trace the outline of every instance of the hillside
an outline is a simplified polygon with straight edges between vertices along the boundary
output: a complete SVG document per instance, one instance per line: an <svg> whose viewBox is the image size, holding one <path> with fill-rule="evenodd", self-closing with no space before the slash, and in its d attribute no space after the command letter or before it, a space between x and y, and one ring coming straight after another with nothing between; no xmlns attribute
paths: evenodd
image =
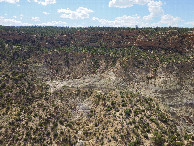
<svg viewBox="0 0 194 146"><path fill-rule="evenodd" d="M172 145L194 145L194 119L193 115L194 111L194 76L193 67L194 61L193 57L194 49L194 29L182 28L143 28L139 29L127 28L99 28L101 27L81 28L45 27L6 27L0 26L0 141L0 145L69 145Z"/></svg>

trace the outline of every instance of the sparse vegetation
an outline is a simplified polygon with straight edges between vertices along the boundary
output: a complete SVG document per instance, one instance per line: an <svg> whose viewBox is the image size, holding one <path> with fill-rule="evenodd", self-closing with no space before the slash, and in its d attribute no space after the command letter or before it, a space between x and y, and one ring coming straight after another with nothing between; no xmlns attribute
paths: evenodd
<svg viewBox="0 0 194 146"><path fill-rule="evenodd" d="M77 28L33 27L8 27L0 26L0 145L74 145L78 143L88 145L129 145L133 146L146 144L151 145L188 145L193 143L192 131L187 133L186 127L182 126L180 120L174 118L170 113L166 105L162 105L159 99L151 94L143 95L143 92L148 86L152 88L169 88L168 95L172 95L181 88L191 91L190 80L193 80L192 75L193 65L193 34L187 33L194 29L174 28L146 28L142 29L122 28ZM192 120L187 116L183 115L183 120L187 120L187 124L192 124ZM190 114L190 103L188 103L187 114ZM177 125L182 128L181 132L177 129ZM170 97L168 100L172 101L174 97ZM193 93L187 92L188 97ZM172 107L178 105L168 104ZM181 97L186 98L181 93ZM183 88L184 84L188 85ZM163 99L163 95L159 98Z"/></svg>

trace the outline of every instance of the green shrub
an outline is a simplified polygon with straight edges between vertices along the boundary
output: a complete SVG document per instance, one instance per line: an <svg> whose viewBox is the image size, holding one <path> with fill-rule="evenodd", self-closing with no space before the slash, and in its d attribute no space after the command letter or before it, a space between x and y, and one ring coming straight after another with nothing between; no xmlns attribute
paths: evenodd
<svg viewBox="0 0 194 146"><path fill-rule="evenodd" d="M45 97L44 100L47 101L48 101L49 97Z"/></svg>
<svg viewBox="0 0 194 146"><path fill-rule="evenodd" d="M157 113L159 114L157 115L159 120L165 123L168 121L166 115L164 113L160 112L161 113Z"/></svg>
<svg viewBox="0 0 194 146"><path fill-rule="evenodd" d="M31 136L31 131L26 131L26 136L29 137Z"/></svg>
<svg viewBox="0 0 194 146"><path fill-rule="evenodd" d="M125 103L124 101L121 105L122 107L126 107L127 105L126 101Z"/></svg>
<svg viewBox="0 0 194 146"><path fill-rule="evenodd" d="M126 109L125 111L125 115L128 116L130 116L132 112L131 109Z"/></svg>
<svg viewBox="0 0 194 146"><path fill-rule="evenodd" d="M3 82L2 84L1 82L0 89L4 89L6 86L7 85Z"/></svg>
<svg viewBox="0 0 194 146"><path fill-rule="evenodd" d="M178 141L174 144L177 146L183 146L184 144L184 142L180 141Z"/></svg>
<svg viewBox="0 0 194 146"><path fill-rule="evenodd" d="M73 128L73 123L71 122L68 123L64 126L71 128Z"/></svg>
<svg viewBox="0 0 194 146"><path fill-rule="evenodd" d="M54 123L53 121L53 127L57 127L58 125L59 124L55 121Z"/></svg>
<svg viewBox="0 0 194 146"><path fill-rule="evenodd" d="M149 128L147 128L146 131L148 133L150 133L151 129Z"/></svg>
<svg viewBox="0 0 194 146"><path fill-rule="evenodd" d="M163 146L165 141L165 140L162 135L162 134L157 131L154 131L153 135L154 133L154 137L151 139L153 139L153 143L157 146Z"/></svg>
<svg viewBox="0 0 194 146"><path fill-rule="evenodd" d="M62 125L64 125L63 119L62 121L60 118L59 123Z"/></svg>
<svg viewBox="0 0 194 146"><path fill-rule="evenodd" d="M113 110L111 109L113 108L109 105L108 105L106 110L109 111Z"/></svg>
<svg viewBox="0 0 194 146"><path fill-rule="evenodd" d="M132 124L133 122L135 125L136 121L134 117L132 120Z"/></svg>
<svg viewBox="0 0 194 146"><path fill-rule="evenodd" d="M148 134L147 133L143 133L143 135L147 140L148 138Z"/></svg>
<svg viewBox="0 0 194 146"><path fill-rule="evenodd" d="M140 146L141 142L141 139L138 137L135 138L137 139L133 142L130 142L128 146Z"/></svg>
<svg viewBox="0 0 194 146"><path fill-rule="evenodd" d="M114 107L116 105L116 101L111 101L111 105Z"/></svg>
<svg viewBox="0 0 194 146"><path fill-rule="evenodd" d="M50 136L50 131L47 131L46 134L46 136Z"/></svg>
<svg viewBox="0 0 194 146"><path fill-rule="evenodd" d="M184 137L185 140L189 140L190 139L192 135L188 134L185 134Z"/></svg>
<svg viewBox="0 0 194 146"><path fill-rule="evenodd" d="M135 123L134 128L139 129L139 126L136 124Z"/></svg>
<svg viewBox="0 0 194 146"><path fill-rule="evenodd" d="M150 121L154 122L155 120L155 118L153 117L148 118L150 119Z"/></svg>
<svg viewBox="0 0 194 146"><path fill-rule="evenodd" d="M58 136L58 134L56 130L53 135L54 138L57 138Z"/></svg>

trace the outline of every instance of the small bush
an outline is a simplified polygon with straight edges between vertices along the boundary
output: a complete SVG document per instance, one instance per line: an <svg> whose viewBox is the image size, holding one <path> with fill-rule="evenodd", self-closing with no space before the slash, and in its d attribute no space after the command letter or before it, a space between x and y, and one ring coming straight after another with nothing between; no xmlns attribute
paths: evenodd
<svg viewBox="0 0 194 146"><path fill-rule="evenodd" d="M29 137L31 136L31 131L26 131L26 136Z"/></svg>
<svg viewBox="0 0 194 146"><path fill-rule="evenodd" d="M116 105L116 101L111 101L111 105L114 107Z"/></svg>
<svg viewBox="0 0 194 146"><path fill-rule="evenodd" d="M158 119L163 122L166 123L168 121L166 115L164 113L160 112L158 115Z"/></svg>
<svg viewBox="0 0 194 146"><path fill-rule="evenodd" d="M148 138L148 134L147 133L143 133L143 135L147 140Z"/></svg>
<svg viewBox="0 0 194 146"><path fill-rule="evenodd" d="M50 136L50 131L47 131L46 134L46 136Z"/></svg>
<svg viewBox="0 0 194 146"><path fill-rule="evenodd" d="M59 123L62 125L64 125L63 119L62 121L60 118Z"/></svg>
<svg viewBox="0 0 194 146"><path fill-rule="evenodd" d="M70 122L66 124L66 127L73 128L73 126L72 122Z"/></svg>
<svg viewBox="0 0 194 146"><path fill-rule="evenodd" d="M124 101L121 105L122 107L126 107L127 105L126 101L125 103Z"/></svg>
<svg viewBox="0 0 194 146"><path fill-rule="evenodd" d="M0 89L4 89L6 86L7 85L3 82L2 84L1 82Z"/></svg>
<svg viewBox="0 0 194 146"><path fill-rule="evenodd" d="M108 105L107 109L105 110L110 111L112 110L112 107Z"/></svg>
<svg viewBox="0 0 194 146"><path fill-rule="evenodd" d="M56 130L53 135L54 138L57 138L58 136L58 134Z"/></svg>
<svg viewBox="0 0 194 146"><path fill-rule="evenodd" d="M125 111L125 115L128 116L130 116L132 112L131 109L126 109Z"/></svg>
<svg viewBox="0 0 194 146"><path fill-rule="evenodd" d="M151 139L153 139L153 143L157 146L163 146L165 141L165 140L162 135L162 134L157 131L153 131L155 132L152 134L156 135Z"/></svg>
<svg viewBox="0 0 194 146"><path fill-rule="evenodd" d="M58 125L57 121L56 123L55 121L53 124L53 127L57 127Z"/></svg>

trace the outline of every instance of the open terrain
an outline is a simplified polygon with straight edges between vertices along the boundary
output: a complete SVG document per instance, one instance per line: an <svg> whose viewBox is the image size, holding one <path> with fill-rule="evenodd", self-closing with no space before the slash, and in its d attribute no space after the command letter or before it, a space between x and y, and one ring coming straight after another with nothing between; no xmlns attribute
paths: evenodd
<svg viewBox="0 0 194 146"><path fill-rule="evenodd" d="M194 76L193 67L194 61L193 57L194 49L194 30L183 28L146 28L142 29L122 28L72 28L38 27L6 27L0 26L0 145L78 145L148 145L194 145L194 138L193 134L194 130Z"/></svg>

